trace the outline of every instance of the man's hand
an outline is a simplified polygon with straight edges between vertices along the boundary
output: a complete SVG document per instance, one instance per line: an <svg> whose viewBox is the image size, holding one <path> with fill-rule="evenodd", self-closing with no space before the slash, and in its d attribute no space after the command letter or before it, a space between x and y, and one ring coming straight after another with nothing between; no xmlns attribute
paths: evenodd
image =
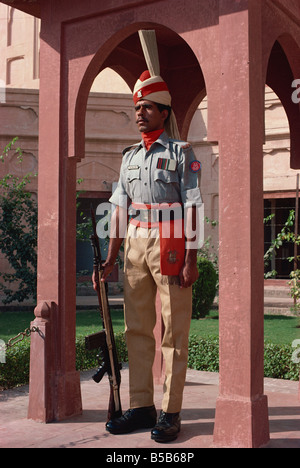
<svg viewBox="0 0 300 468"><path fill-rule="evenodd" d="M185 262L183 266L179 275L180 283L180 288L187 288L193 285L196 280L198 279L199 275L197 266L196 262Z"/></svg>
<svg viewBox="0 0 300 468"><path fill-rule="evenodd" d="M115 265L108 262L105 262L103 265L103 269L101 279L101 280L103 283L112 272ZM97 285L96 274L94 270L92 277L93 288L96 292L98 288Z"/></svg>
<svg viewBox="0 0 300 468"><path fill-rule="evenodd" d="M107 259L103 264L102 281L105 281L112 272L116 261L119 250L126 234L125 226L127 226L127 210L117 206L112 216L111 223L111 232L109 245L108 250ZM96 277L94 271L92 278L93 287L96 292L97 290L97 284ZM123 228L119 227L123 225Z"/></svg>
<svg viewBox="0 0 300 468"><path fill-rule="evenodd" d="M193 285L199 276L197 265L197 249L187 247L185 254L185 261L183 266L179 275L180 283L180 288L187 288ZM187 245L195 242L196 238L197 216L196 207L192 207L187 209L187 224L186 222L187 230L186 234L187 238Z"/></svg>
<svg viewBox="0 0 300 468"><path fill-rule="evenodd" d="M106 261L105 263L104 261L102 274L101 281L103 281L103 283L112 272L114 267L114 263L111 263Z"/></svg>
<svg viewBox="0 0 300 468"><path fill-rule="evenodd" d="M96 278L96 274L94 270L92 277L92 280L93 288L96 292L98 289Z"/></svg>

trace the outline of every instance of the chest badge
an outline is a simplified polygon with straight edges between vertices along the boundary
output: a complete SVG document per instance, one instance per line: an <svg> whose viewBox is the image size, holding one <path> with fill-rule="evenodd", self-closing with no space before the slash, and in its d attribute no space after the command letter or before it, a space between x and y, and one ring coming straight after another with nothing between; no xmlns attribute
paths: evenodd
<svg viewBox="0 0 300 468"><path fill-rule="evenodd" d="M177 167L177 163L176 160L160 158L158 158L157 164L157 168L160 169L171 171L175 171Z"/></svg>

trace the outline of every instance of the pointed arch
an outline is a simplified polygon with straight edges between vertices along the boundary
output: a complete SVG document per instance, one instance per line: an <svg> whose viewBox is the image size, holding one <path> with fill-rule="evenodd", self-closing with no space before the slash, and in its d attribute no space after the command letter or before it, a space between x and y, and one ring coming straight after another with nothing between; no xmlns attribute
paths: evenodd
<svg viewBox="0 0 300 468"><path fill-rule="evenodd" d="M300 168L300 105L293 102L292 95L294 90L292 86L295 79L300 78L300 48L289 34L281 34L274 43L270 53L266 75L266 83L278 96L286 112L290 128L291 150L291 160L290 164L291 168L296 169Z"/></svg>
<svg viewBox="0 0 300 468"><path fill-rule="evenodd" d="M111 38L95 53L86 69L78 91L75 105L74 120L74 149L76 158L80 160L84 154L85 128L85 112L89 91L96 76L104 69L108 67L112 69L120 75L132 90L139 75L144 71L146 66L137 32L140 28L156 30L157 39L161 64L161 75L168 84L172 97L172 103L183 138L187 137L188 129L194 112L206 93L204 76L200 65L194 53L186 41L174 31L158 24L135 24L125 28L117 33Z"/></svg>

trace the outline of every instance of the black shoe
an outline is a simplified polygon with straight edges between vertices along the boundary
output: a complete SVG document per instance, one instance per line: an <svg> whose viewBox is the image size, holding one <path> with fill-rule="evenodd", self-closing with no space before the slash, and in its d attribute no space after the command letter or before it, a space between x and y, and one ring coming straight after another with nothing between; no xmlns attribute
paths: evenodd
<svg viewBox="0 0 300 468"><path fill-rule="evenodd" d="M161 443L169 442L176 439L179 432L181 428L181 422L180 413L168 413L161 411L160 417L156 426L152 429L151 434L151 439Z"/></svg>
<svg viewBox="0 0 300 468"><path fill-rule="evenodd" d="M106 430L113 434L126 434L134 431L140 429L152 428L155 426L157 419L157 413L154 405L149 407L144 407L140 408L130 409L124 413L121 417L110 421L106 425Z"/></svg>

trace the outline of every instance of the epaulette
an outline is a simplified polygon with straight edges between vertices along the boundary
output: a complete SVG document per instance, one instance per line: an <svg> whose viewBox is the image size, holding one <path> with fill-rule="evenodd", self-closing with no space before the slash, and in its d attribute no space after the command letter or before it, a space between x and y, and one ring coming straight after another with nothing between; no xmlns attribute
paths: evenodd
<svg viewBox="0 0 300 468"><path fill-rule="evenodd" d="M129 151L135 149L139 148L140 144L140 142L135 144L134 144L125 148L122 152L123 156Z"/></svg>
<svg viewBox="0 0 300 468"><path fill-rule="evenodd" d="M191 144L189 142L177 140L172 140L173 143L177 145L183 150L185 150L191 148Z"/></svg>

